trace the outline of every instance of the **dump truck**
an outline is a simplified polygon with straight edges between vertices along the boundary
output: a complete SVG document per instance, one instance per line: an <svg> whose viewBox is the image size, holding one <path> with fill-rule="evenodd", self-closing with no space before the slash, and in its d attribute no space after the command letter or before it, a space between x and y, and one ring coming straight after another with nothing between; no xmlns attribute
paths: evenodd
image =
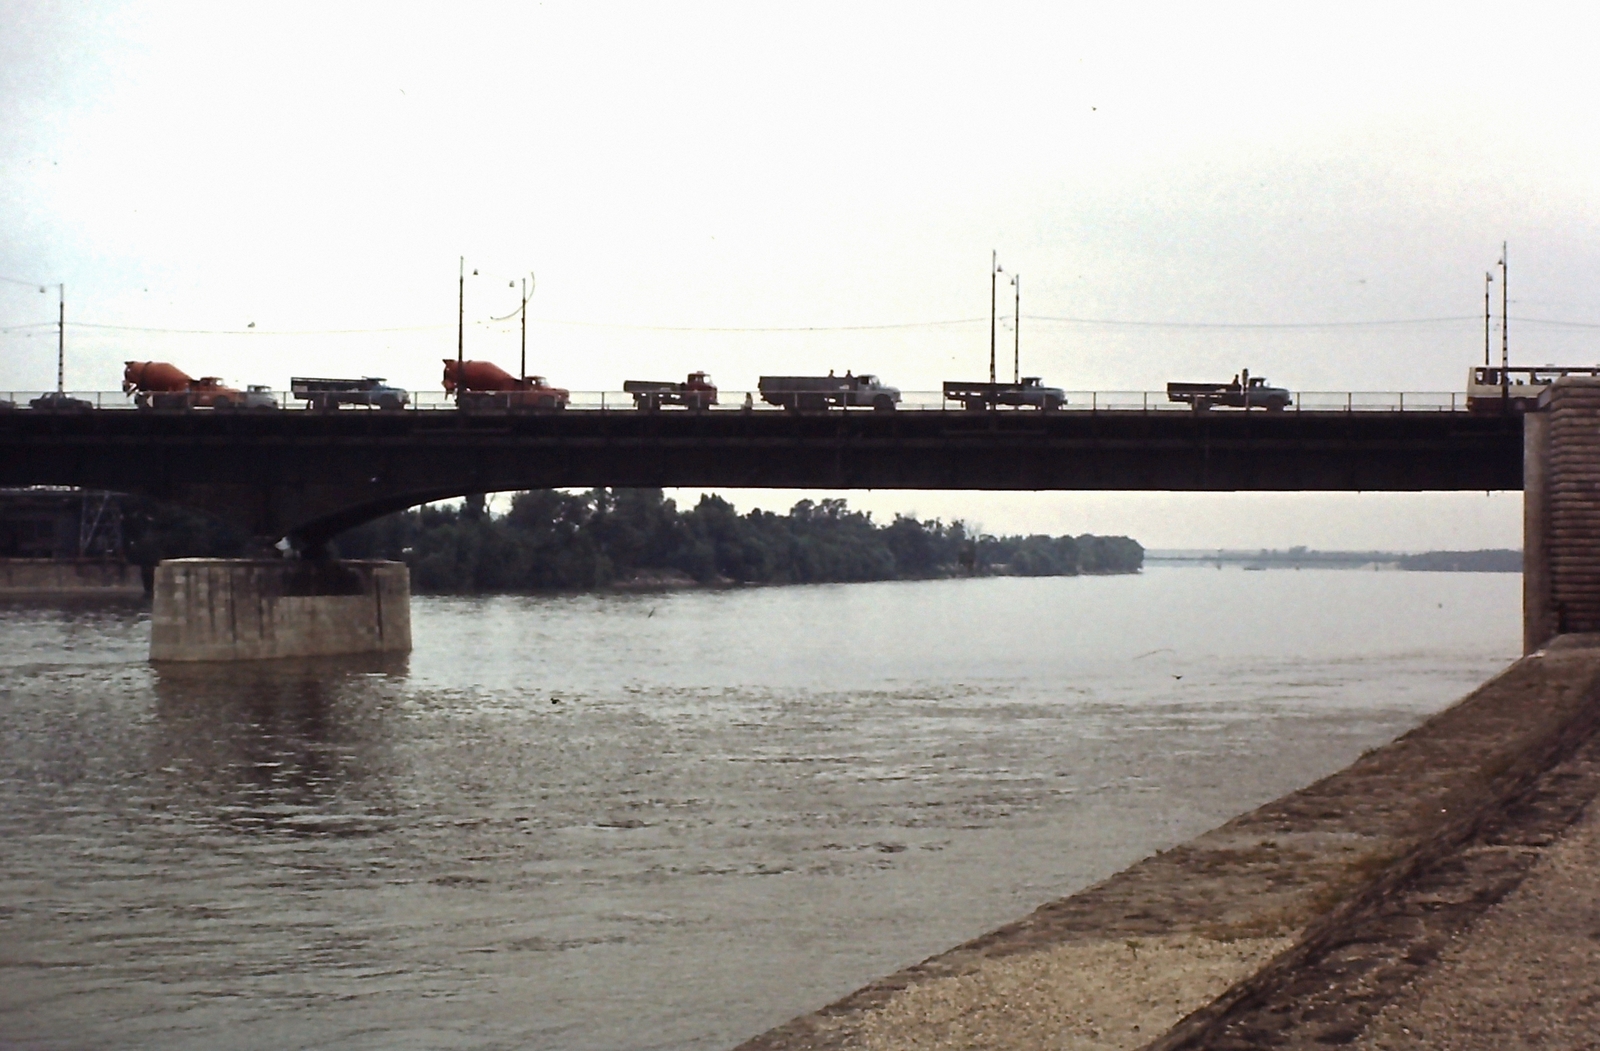
<svg viewBox="0 0 1600 1051"><path fill-rule="evenodd" d="M759 376L758 389L764 402L795 411L825 410L832 406L849 407L870 407L879 412L893 411L901 398L900 390L881 383L876 376L868 374L855 375L848 371L843 377L832 375L818 377L796 376Z"/></svg>
<svg viewBox="0 0 1600 1051"><path fill-rule="evenodd" d="M1204 411L1216 406L1243 408L1263 408L1269 411L1281 411L1292 403L1292 396L1287 389L1270 386L1263 377L1253 377L1246 368L1229 383L1190 383L1172 382L1167 384L1168 401L1188 404L1197 411Z"/></svg>
<svg viewBox="0 0 1600 1051"><path fill-rule="evenodd" d="M1023 377L1018 383L992 383L980 381L944 381L942 394L946 400L960 402L968 410L979 411L999 405L1018 406L1030 406L1046 411L1053 411L1066 404L1067 400L1062 389L1044 386L1041 377Z"/></svg>
<svg viewBox="0 0 1600 1051"><path fill-rule="evenodd" d="M717 389L706 371L690 372L684 382L631 380L624 382L623 391L632 395L636 409L643 411L654 411L665 405L680 405L692 410L703 410L717 403Z"/></svg>
<svg viewBox="0 0 1600 1051"><path fill-rule="evenodd" d="M570 397L568 390L551 386L544 376L514 377L493 363L485 361L444 359L443 385L446 392L455 394L458 408L469 411L558 411L566 408Z"/></svg>
<svg viewBox="0 0 1600 1051"><path fill-rule="evenodd" d="M123 392L133 397L135 404L142 409L188 409L200 407L219 409L245 408L262 409L277 409L279 404L269 386L252 384L243 391L228 386L218 377L192 378L174 365L164 362L130 362L125 362Z"/></svg>
<svg viewBox="0 0 1600 1051"><path fill-rule="evenodd" d="M343 405L362 405L387 410L399 410L410 402L409 392L401 388L388 386L382 377L366 377L354 379L291 377L291 392L294 397L306 401L308 408L316 410L331 410Z"/></svg>

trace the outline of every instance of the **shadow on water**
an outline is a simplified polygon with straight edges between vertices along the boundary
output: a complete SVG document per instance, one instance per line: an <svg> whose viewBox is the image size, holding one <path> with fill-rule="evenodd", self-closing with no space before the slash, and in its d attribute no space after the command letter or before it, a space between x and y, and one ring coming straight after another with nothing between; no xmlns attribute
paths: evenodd
<svg viewBox="0 0 1600 1051"><path fill-rule="evenodd" d="M302 835L352 835L376 832L395 811L393 727L399 685L409 673L406 655L363 655L299 660L155 665L156 725L151 760L173 794L173 806L187 815L239 832Z"/></svg>

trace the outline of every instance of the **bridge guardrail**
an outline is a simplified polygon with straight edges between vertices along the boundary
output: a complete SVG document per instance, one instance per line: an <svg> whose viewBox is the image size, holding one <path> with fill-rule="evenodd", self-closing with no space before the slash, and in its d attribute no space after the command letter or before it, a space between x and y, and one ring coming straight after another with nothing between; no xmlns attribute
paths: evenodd
<svg viewBox="0 0 1600 1051"><path fill-rule="evenodd" d="M1464 392L1337 392L1307 391L1293 393L1293 402L1284 412L1368 413L1377 412L1466 412L1467 406ZM1189 404L1169 401L1164 391L1068 391L1059 412L1193 412ZM412 391L410 404L401 410L382 410L373 406L345 405L336 409L314 409L287 391L274 391L278 409L229 409L234 412L410 412L457 411L453 397L441 391ZM572 391L568 408L578 411L637 412L631 395L620 391ZM903 391L900 411L926 411L969 412L961 402L946 399L940 391ZM762 401L758 392L719 391L719 404L707 411L719 413L750 411L766 414L785 411ZM66 395L97 410L136 410L131 397L120 391L66 391ZM0 411L30 411L30 402L56 393L44 391L0 391ZM1000 406L988 412L1037 412L1033 407ZM688 411L680 407L664 407L656 411L670 414ZM1242 409L1218 407L1209 411L1238 414ZM70 408L45 411L83 411L69 403ZM849 411L870 412L871 408L861 407Z"/></svg>

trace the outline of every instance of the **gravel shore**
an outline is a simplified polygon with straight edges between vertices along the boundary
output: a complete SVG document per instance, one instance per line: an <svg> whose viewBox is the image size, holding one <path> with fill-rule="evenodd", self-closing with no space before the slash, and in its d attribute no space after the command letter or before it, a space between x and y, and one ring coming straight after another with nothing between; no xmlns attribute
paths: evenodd
<svg viewBox="0 0 1600 1051"><path fill-rule="evenodd" d="M1291 945L1285 938L1249 938L1226 942L1191 935L1067 945L1032 954L986 960L973 973L921 983L903 990L862 1020L851 1044L870 1051L917 1051L960 1048L1041 1051L1066 1047L1108 1051L1138 1048Z"/></svg>
<svg viewBox="0 0 1600 1051"><path fill-rule="evenodd" d="M1518 1047L1600 1049L1600 810L1591 805L1581 822L1546 853L1521 885L1448 946L1435 966L1378 1014L1357 1047L1378 1051L1405 1049L1451 1049L1455 1051L1495 1051Z"/></svg>

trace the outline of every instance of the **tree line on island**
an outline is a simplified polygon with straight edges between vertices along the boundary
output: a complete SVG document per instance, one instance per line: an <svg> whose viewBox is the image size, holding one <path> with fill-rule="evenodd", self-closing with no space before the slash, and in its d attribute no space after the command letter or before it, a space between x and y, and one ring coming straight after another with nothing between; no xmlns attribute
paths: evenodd
<svg viewBox="0 0 1600 1051"><path fill-rule="evenodd" d="M886 526L840 499L800 500L785 515L757 509L741 514L727 500L705 493L691 510L682 510L659 489L599 489L582 492L539 490L515 493L505 514L490 513L483 496L469 496L459 505L428 505L389 515L340 534L333 546L336 557L391 559L408 563L415 591L452 593L580 589L635 584L767 584L853 582L977 575L1061 576L1136 572L1143 566L1144 548L1131 538L1096 536L995 536L972 531L965 523L898 515ZM129 523L130 556L141 563L182 556L231 557L242 552L246 539L196 515L151 504Z"/></svg>
<svg viewBox="0 0 1600 1051"><path fill-rule="evenodd" d="M691 510L681 510L658 489L596 489L579 493L543 489L515 494L505 515L489 515L481 497L470 497L459 507L425 506L380 519L343 534L336 543L340 557L397 559L408 563L418 591L507 591L586 588L674 579L699 583L772 584L870 581L1004 573L1033 576L1134 572L1142 568L1143 548L1126 537L998 536L971 533L963 522L946 523L899 515L888 525L875 524L869 513L851 510L844 499L801 500L786 515L755 509L741 515L727 500L706 493Z"/></svg>

